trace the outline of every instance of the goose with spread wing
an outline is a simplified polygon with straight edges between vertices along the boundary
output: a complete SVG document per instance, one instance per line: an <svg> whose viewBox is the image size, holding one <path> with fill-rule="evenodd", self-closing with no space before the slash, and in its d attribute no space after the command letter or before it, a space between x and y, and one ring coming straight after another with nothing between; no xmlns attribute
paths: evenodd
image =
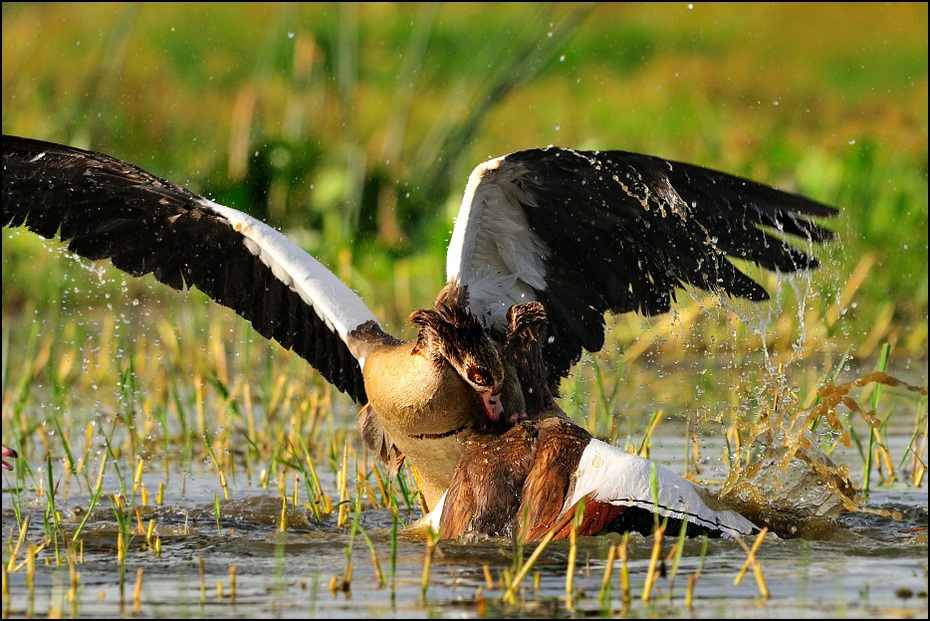
<svg viewBox="0 0 930 621"><path fill-rule="evenodd" d="M466 440L489 425L521 418L521 390L511 387L499 351L511 305L537 300L547 308L549 338L542 349L548 385L554 392L584 351L598 351L604 344L605 313L637 312L650 315L669 311L677 289L687 285L758 301L767 299L767 292L730 261L737 258L782 273L816 268L810 247L835 235L816 221L837 214L834 208L801 196L701 167L623 151L579 151L557 147L527 149L481 163L470 176L447 255L447 285L434 304L409 316L418 333L408 342L387 334L362 299L331 272L274 228L109 155L32 139L3 135L3 226L23 226L46 238L60 238L72 252L93 260L110 259L114 266L136 276L147 274L178 290L193 286L250 321L259 333L302 356L333 385L361 405L359 422L366 444L396 469L405 458L415 467L427 507L433 507L448 486Z"/></svg>

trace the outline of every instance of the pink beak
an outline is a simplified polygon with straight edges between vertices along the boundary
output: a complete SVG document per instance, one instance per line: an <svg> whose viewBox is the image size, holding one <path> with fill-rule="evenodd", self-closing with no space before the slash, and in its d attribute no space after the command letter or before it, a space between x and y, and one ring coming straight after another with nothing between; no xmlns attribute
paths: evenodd
<svg viewBox="0 0 930 621"><path fill-rule="evenodd" d="M16 451L2 444L2 457L5 458L9 457L14 459L18 457ZM12 470L13 466L4 460L2 460L2 470Z"/></svg>
<svg viewBox="0 0 930 621"><path fill-rule="evenodd" d="M485 411L489 419L493 422L497 422L503 413L503 407L500 392L495 393L485 392L480 393L480 395Z"/></svg>

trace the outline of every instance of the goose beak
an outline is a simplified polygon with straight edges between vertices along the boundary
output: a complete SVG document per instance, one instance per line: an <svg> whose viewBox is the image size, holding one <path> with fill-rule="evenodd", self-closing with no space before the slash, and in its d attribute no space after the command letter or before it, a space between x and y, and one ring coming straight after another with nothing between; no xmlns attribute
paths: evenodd
<svg viewBox="0 0 930 621"><path fill-rule="evenodd" d="M481 400L488 418L493 422L497 422L503 413L503 406L501 396L501 391L494 392L496 393L486 392L480 393Z"/></svg>
<svg viewBox="0 0 930 621"><path fill-rule="evenodd" d="M8 446L2 445L2 458L12 458L14 459L18 457L16 451L7 447ZM9 463L2 459L2 470L13 470L13 466Z"/></svg>

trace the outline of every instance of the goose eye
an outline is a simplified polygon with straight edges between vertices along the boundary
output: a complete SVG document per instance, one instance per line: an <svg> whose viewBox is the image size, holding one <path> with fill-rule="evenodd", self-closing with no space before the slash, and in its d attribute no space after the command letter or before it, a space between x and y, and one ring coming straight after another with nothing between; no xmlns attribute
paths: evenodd
<svg viewBox="0 0 930 621"><path fill-rule="evenodd" d="M469 380L476 385L484 387L491 386L493 382L489 373L481 369L471 368L469 371Z"/></svg>

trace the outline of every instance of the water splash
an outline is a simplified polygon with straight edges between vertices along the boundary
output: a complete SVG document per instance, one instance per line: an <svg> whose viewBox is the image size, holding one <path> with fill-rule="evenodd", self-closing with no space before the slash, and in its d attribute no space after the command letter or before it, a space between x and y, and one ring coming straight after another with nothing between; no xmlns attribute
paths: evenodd
<svg viewBox="0 0 930 621"><path fill-rule="evenodd" d="M744 515L784 537L829 538L833 536L837 517L846 512L874 512L894 518L893 512L866 507L865 496L853 481L847 466L836 464L821 448L813 430L819 430L820 436L848 447L851 442L848 422L844 423L837 410L841 406L860 416L873 428L878 428L881 423L874 411L861 407L850 395L852 389L871 383L901 387L925 395L928 388L913 386L885 373L875 372L845 383L826 382L819 390L817 402L807 409L800 406L796 390L789 386L782 373L767 381L769 400L760 399L758 412L754 420L742 421L732 430L731 438L736 458L719 493L720 498L737 506Z"/></svg>

